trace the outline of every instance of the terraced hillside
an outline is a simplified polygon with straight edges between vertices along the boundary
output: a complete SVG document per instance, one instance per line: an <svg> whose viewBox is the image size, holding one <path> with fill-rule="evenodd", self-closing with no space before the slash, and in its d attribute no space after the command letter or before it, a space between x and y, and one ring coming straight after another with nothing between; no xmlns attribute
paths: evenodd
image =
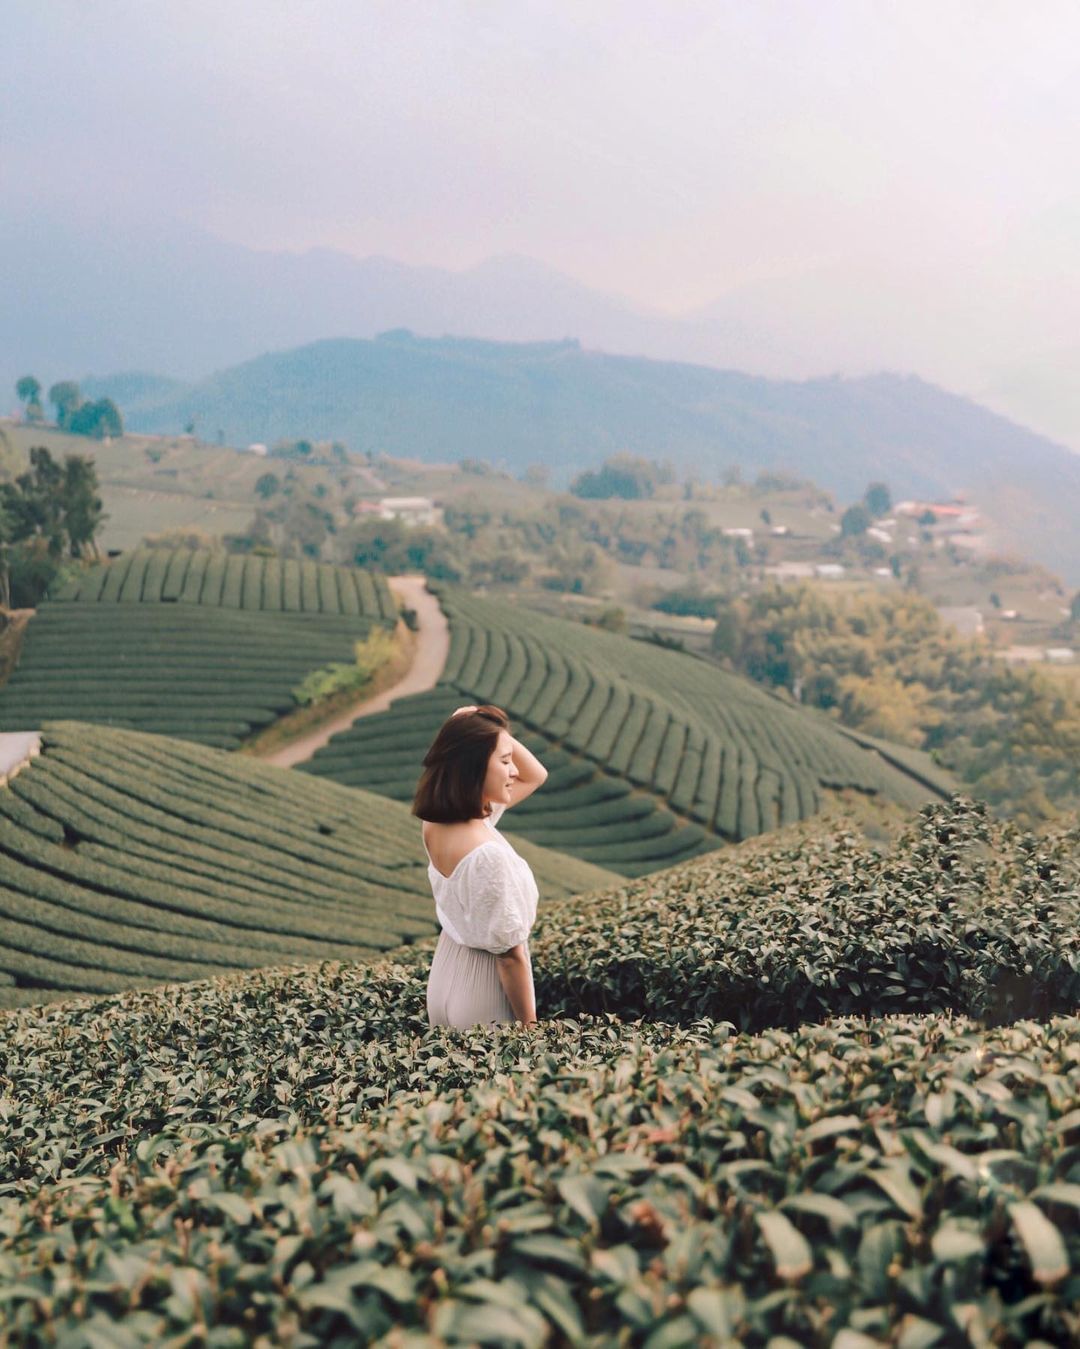
<svg viewBox="0 0 1080 1349"><path fill-rule="evenodd" d="M817 714L799 709L700 658L447 589L441 597L451 625L451 649L441 683L434 691L395 703L387 712L364 720L332 740L307 766L311 772L405 800L414 788L422 755L443 718L463 701L495 702L532 733L524 740L552 770L546 787L521 805L521 831L529 837L633 876L815 814L832 789L854 788L912 807L949 791L949 783L923 758L917 768L886 760L875 748L861 745Z"/></svg>
<svg viewBox="0 0 1080 1349"><path fill-rule="evenodd" d="M296 706L291 692L312 669L353 659L353 645L375 625L393 626L397 610L384 578L361 570L303 561L179 549L140 550L89 570L43 604L28 626L18 667L0 693L0 731L36 729L47 719L68 718L159 733L229 749Z"/></svg>
<svg viewBox="0 0 1080 1349"><path fill-rule="evenodd" d="M357 960L438 932L417 822L405 808L382 797L295 775L238 756L161 737L58 721L44 726L42 753L0 790L0 1007L39 1002L74 991L97 993L207 977L220 971L332 959ZM546 900L593 889L616 880L610 872L523 843Z"/></svg>
<svg viewBox="0 0 1080 1349"><path fill-rule="evenodd" d="M833 823L798 825L580 903L553 903L537 922L537 1026L427 1027L424 999L429 942L377 962L254 972L68 1006L23 1009L0 1016L0 1281L0 1340L25 1346L206 1344L576 1346L802 1346L806 1349L1013 1349L1080 1344L1080 952L1077 935L1079 824L1036 839L962 801L929 808L887 852L869 847Z"/></svg>

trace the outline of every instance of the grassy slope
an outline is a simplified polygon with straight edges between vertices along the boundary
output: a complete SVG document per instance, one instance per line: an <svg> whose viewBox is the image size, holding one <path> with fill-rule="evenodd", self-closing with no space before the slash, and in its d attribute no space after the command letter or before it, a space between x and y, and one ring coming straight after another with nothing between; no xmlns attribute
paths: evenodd
<svg viewBox="0 0 1080 1349"><path fill-rule="evenodd" d="M126 435L108 444L49 428L14 425L5 428L11 450L10 459L25 468L31 446L44 445L57 459L69 454L89 455L95 460L106 517L99 541L102 550L129 550L138 546L146 536L175 529L217 536L241 532L250 524L256 499L253 482L268 469L266 461L231 449L197 445L178 437ZM162 456L156 464L150 456Z"/></svg>
<svg viewBox="0 0 1080 1349"><path fill-rule="evenodd" d="M222 970L333 959L362 959L437 931L417 821L398 803L210 749L140 734L59 721L44 727L44 752L0 791L0 1005L19 1005L64 995L64 991L103 992L208 976ZM534 867L544 900L594 889L616 879L603 870L526 843L521 850Z"/></svg>

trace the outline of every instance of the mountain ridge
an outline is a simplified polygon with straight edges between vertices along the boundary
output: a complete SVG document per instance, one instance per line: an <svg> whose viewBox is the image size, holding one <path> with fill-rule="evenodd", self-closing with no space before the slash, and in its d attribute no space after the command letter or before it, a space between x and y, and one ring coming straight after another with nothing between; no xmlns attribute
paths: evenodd
<svg viewBox="0 0 1080 1349"><path fill-rule="evenodd" d="M992 521L997 547L1032 554L1073 583L1080 581L1080 547L1072 524L1080 515L1080 456L972 401L913 376L886 372L854 378L833 376L797 381L586 349L575 339L512 343L477 338L421 337L400 327L372 339L331 338L264 355L178 388L140 375L149 396L117 399L132 431L176 432L193 420L197 430L240 444L296 437L343 440L353 449L427 460L482 456L516 473L535 461L549 464L556 483L620 450L671 460L681 470L713 477L736 462L746 472L787 471L812 479L847 501L859 497L872 479L885 479L896 496L946 497L965 492ZM122 380L88 381L90 395L115 397L133 383L130 373Z"/></svg>
<svg viewBox="0 0 1080 1349"><path fill-rule="evenodd" d="M332 335L365 339L392 327L517 342L575 336L589 349L750 371L772 378L807 379L839 371L857 377L881 368L914 371L1080 449L1080 412L1064 358L1045 365L1036 354L1052 340L1045 316L1014 313L1003 331L988 296L972 300L960 280L891 272L888 279L816 266L766 278L717 284L688 307L669 312L589 284L543 261L516 253L499 253L458 270L318 245L299 252L252 247L150 212L92 219L93 208L83 203L62 212L8 210L0 220L0 383L12 396L14 380L29 371L45 382L121 370L150 369L193 381L270 351L291 349ZM930 296L916 307L912 295Z"/></svg>

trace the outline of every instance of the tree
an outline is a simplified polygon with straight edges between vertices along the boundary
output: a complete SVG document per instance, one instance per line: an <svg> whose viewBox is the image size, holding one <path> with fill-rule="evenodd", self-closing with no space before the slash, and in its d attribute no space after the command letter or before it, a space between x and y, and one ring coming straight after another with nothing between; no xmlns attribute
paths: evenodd
<svg viewBox="0 0 1080 1349"><path fill-rule="evenodd" d="M9 522L11 542L19 542L33 538L42 540L44 548L51 557L58 557L63 551L66 535L63 523L62 489L63 469L53 458L47 448L38 446L29 450L30 468L9 483L0 483L0 503Z"/></svg>
<svg viewBox="0 0 1080 1349"><path fill-rule="evenodd" d="M281 482L277 475L270 471L261 475L255 482L255 492L261 499L266 500L278 493L281 487Z"/></svg>
<svg viewBox="0 0 1080 1349"><path fill-rule="evenodd" d="M876 481L870 483L864 495L863 503L872 517L879 518L888 514L892 507L891 492L884 482Z"/></svg>
<svg viewBox="0 0 1080 1349"><path fill-rule="evenodd" d="M31 423L40 422L43 418L43 412L41 402L41 384L35 377L28 375L18 379L16 385L17 397L25 404L26 420Z"/></svg>
<svg viewBox="0 0 1080 1349"><path fill-rule="evenodd" d="M60 381L51 386L48 393L48 399L56 409L56 418L57 424L61 429L66 429L70 417L81 404L81 394L78 383L71 381Z"/></svg>
<svg viewBox="0 0 1080 1349"><path fill-rule="evenodd" d="M853 537L866 532L871 523L871 517L866 507L859 502L847 508L841 518L841 534L845 537Z"/></svg>
<svg viewBox="0 0 1080 1349"><path fill-rule="evenodd" d="M97 559L99 552L95 537L105 518L102 499L97 493L98 483L95 465L92 459L79 455L67 455L64 462L62 493L62 503L71 556L82 558L89 554Z"/></svg>
<svg viewBox="0 0 1080 1349"><path fill-rule="evenodd" d="M1070 618L1075 621L1080 621L1080 591L1077 591L1072 598L1070 605Z"/></svg>
<svg viewBox="0 0 1080 1349"><path fill-rule="evenodd" d="M733 661L737 658L740 646L740 625L738 612L732 602L725 600L718 605L716 612L716 621L710 643L710 648L713 654L722 659Z"/></svg>
<svg viewBox="0 0 1080 1349"><path fill-rule="evenodd" d="M289 497L282 520L285 545L296 544L303 556L313 559L319 559L324 542L334 527L333 516L309 496L297 494Z"/></svg>
<svg viewBox="0 0 1080 1349"><path fill-rule="evenodd" d="M0 483L0 541L0 593L17 606L35 606L60 571L65 550L74 558L97 552L93 539L104 517L93 460L79 455L66 456L63 464L56 462L46 447L38 446L30 448L30 468L10 482Z"/></svg>
<svg viewBox="0 0 1080 1349"><path fill-rule="evenodd" d="M118 409L111 399L105 398L95 401L83 402L67 414L66 428L72 433L101 439L123 435L122 420Z"/></svg>
<svg viewBox="0 0 1080 1349"><path fill-rule="evenodd" d="M441 530L425 526L408 527L397 519L367 518L348 526L338 537L338 550L342 560L357 566L378 570L391 575L418 570L433 578L456 582L462 579L468 569L462 555L458 554L452 539Z"/></svg>
<svg viewBox="0 0 1080 1349"><path fill-rule="evenodd" d="M585 470L570 483L570 492L577 497L587 499L606 499L616 497L627 499L639 499L653 496L658 483L664 480L664 468L645 458L629 455L617 455L605 461L598 470Z"/></svg>

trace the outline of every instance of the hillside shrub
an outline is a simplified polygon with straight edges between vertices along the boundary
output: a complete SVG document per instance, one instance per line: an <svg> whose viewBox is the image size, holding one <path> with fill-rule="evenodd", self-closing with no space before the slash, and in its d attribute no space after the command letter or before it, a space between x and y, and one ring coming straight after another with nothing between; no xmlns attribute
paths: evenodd
<svg viewBox="0 0 1080 1349"><path fill-rule="evenodd" d="M367 636L354 644L355 659L351 664L333 663L321 669L313 671L293 690L293 697L298 704L307 705L337 693L360 690L368 684L373 676L392 656L395 650L395 641L392 633L383 628L373 628Z"/></svg>
<svg viewBox="0 0 1080 1349"><path fill-rule="evenodd" d="M118 1344L287 1342L307 1346L371 1343L391 1334L483 1345L630 1344L795 1343L815 1349L886 1342L962 1346L975 1323L985 1344L1072 1343L1079 1329L1080 1019L1024 1022L990 1032L947 1016L852 1020L752 1037L708 1020L682 1028L583 1015L533 1028L428 1029L420 1017L423 967L417 952L407 962L247 975L97 1002L23 1011L0 1019L0 1082L8 1127L0 1142L0 1329L25 1346L72 1340Z"/></svg>
<svg viewBox="0 0 1080 1349"><path fill-rule="evenodd" d="M374 963L266 970L0 1014L0 1335L17 1344L288 1343L310 1349L366 1343L565 1345L797 1344L811 1349L1076 1343L1080 1328L1080 1017L987 1026L951 1013L832 1018L827 1024L739 1033L732 1017L695 1014L702 990L731 986L717 968L745 956L730 934L761 944L757 974L784 988L775 1004L762 977L742 997L783 1018L816 987L839 1012L852 969L893 1006L881 981L901 959L939 995L1010 1015L1046 994L1075 1004L1078 826L1042 838L990 821L982 808L960 799L925 811L893 849L877 851L846 835L796 828L597 897L543 905L533 947L541 1023L458 1030L428 1027L424 996L433 940ZM589 1011L567 982L571 963L596 987L636 950L638 1004L652 1021Z"/></svg>
<svg viewBox="0 0 1080 1349"><path fill-rule="evenodd" d="M729 1020L744 1029L797 1024L835 1015L956 1011L995 1022L1072 1010L1080 1005L1080 822L1042 838L989 819L984 806L961 797L927 807L894 847L881 853L849 830L830 835L792 830L734 851L711 854L604 896L582 913L565 914L535 942L537 1005L690 1023L701 1016Z"/></svg>

